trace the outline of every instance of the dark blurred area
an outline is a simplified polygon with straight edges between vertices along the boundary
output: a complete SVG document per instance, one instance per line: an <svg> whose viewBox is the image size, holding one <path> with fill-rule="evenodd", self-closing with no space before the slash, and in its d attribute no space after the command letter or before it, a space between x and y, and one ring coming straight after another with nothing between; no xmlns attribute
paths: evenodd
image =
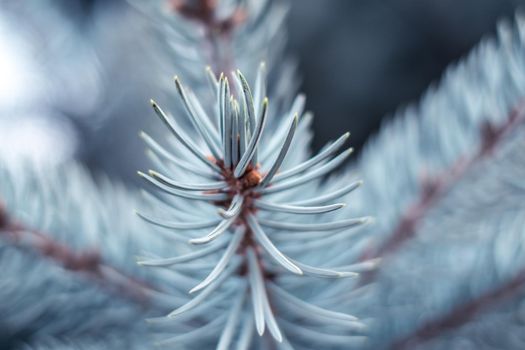
<svg viewBox="0 0 525 350"><path fill-rule="evenodd" d="M393 113L397 108L416 101L430 84L437 81L448 65L456 61L464 55L483 38L495 32L497 22L502 19L511 19L525 1L519 0L381 0L358 1L338 0L325 1L304 0L294 0L290 18L290 51L298 55L304 90L307 94L307 106L318 116L314 120L316 149L343 130L350 130L353 136L352 144L359 149L370 135L377 131L383 117Z"/></svg>
<svg viewBox="0 0 525 350"><path fill-rule="evenodd" d="M0 62L4 78L0 108L0 121L6 130L14 130L6 144L20 143L24 152L50 153L41 147L27 147L37 134L43 136L41 142L63 158L77 157L91 168L127 180L132 179L143 158L142 143L136 135L138 130L152 128L147 99L163 94L157 77L147 68L161 65L147 53L152 34L145 29L144 20L125 0L59 0L36 2L4 1L0 2L0 23L7 23L0 32L0 42L3 52ZM437 81L447 66L467 53L481 38L494 32L498 20L511 17L525 0L405 0L331 1L293 0L289 20L289 52L298 58L303 84L301 88L307 95L307 107L316 114L314 146L318 148L344 130L350 130L353 135L352 144L358 149L378 128L382 118L391 114L399 107L416 101L430 84ZM20 120L31 120L36 113L44 125L42 130L33 130L18 135ZM41 18L41 6L55 6L51 18ZM41 34L24 42L32 31ZM58 128L64 131L55 136L49 132ZM13 86L12 81L21 85Z"/></svg>

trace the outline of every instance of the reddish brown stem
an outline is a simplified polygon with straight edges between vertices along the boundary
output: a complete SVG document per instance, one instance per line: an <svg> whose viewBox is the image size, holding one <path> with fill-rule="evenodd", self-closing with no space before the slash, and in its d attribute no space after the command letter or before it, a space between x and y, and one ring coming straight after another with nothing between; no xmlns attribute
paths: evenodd
<svg viewBox="0 0 525 350"><path fill-rule="evenodd" d="M75 273L79 273L88 278L94 281L102 287L126 297L145 308L149 303L149 292L151 289L148 284L132 277L112 266L107 264L96 250L88 250L81 252L76 252L64 244L54 240L53 238L43 232L26 227L21 223L14 220L9 216L4 206L0 202L0 238L2 235L6 239L21 247L35 251L52 260L65 269Z"/></svg>
<svg viewBox="0 0 525 350"><path fill-rule="evenodd" d="M476 152L470 158L462 157L447 170L438 175L433 178L427 178L423 184L421 193L414 203L408 206L394 230L382 244L378 247L372 247L362 257L363 260L380 257L384 257L393 253L409 240L414 237L418 225L433 206L478 162L492 155L495 149L512 129L525 121L525 114L523 108L523 102L520 102L517 107L512 111L507 119L500 125L493 125L487 122L481 126L482 141ZM367 280L371 278L373 272L365 277Z"/></svg>
<svg viewBox="0 0 525 350"><path fill-rule="evenodd" d="M215 72L222 72L228 76L233 67L231 40L233 30L244 22L246 18L246 12L240 7L235 10L230 17L221 19L217 18L216 12L217 0L199 0L193 3L187 0L170 0L169 3L172 10L179 12L183 16L200 24L205 28L206 41L205 46L209 56L208 58L210 65L214 68Z"/></svg>
<svg viewBox="0 0 525 350"><path fill-rule="evenodd" d="M479 313L512 296L520 290L525 285L525 270L523 270L511 280L498 288L490 291L465 304L459 305L443 316L437 319L429 321L413 333L394 343L392 348L398 350L407 349L411 349L416 345L429 340L451 329L456 328L465 324Z"/></svg>

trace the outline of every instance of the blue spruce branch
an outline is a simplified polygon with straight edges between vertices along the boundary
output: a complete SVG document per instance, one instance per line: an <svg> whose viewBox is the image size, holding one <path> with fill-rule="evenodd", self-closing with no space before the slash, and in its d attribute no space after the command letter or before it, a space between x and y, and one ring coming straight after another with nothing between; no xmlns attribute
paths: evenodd
<svg viewBox="0 0 525 350"><path fill-rule="evenodd" d="M97 185L83 170L71 165L42 171L33 166L22 167L2 161L0 191L5 207L0 210L0 291L1 337L24 349L94 348L150 348L152 326L160 345L188 348L373 348L523 348L522 306L525 260L523 237L524 115L522 102L525 95L524 23L519 17L514 25L501 25L497 40L487 40L463 62L449 71L438 88L431 89L417 108L409 107L385 125L351 169L343 174L329 174L346 160L351 150L341 151L349 135L345 134L311 157L309 151L311 113L304 113L304 96L293 97L296 81L292 64L282 58L284 36L280 34L286 7L276 1L158 1L142 4L164 28L165 39L188 86L176 79L176 88L188 119L174 118L153 102L154 110L175 137L167 140L141 133L155 170L140 174L156 191L139 195L101 179ZM149 266L148 272L129 263L130 257L138 254L139 265ZM369 213L379 218L375 226L363 226ZM139 215L153 226L136 219L130 208L140 207ZM368 182L359 192L355 173ZM205 65L212 65L205 79L201 73ZM385 263L376 271L381 255ZM233 67L249 73L246 78ZM263 59L268 65L257 68Z"/></svg>
<svg viewBox="0 0 525 350"><path fill-rule="evenodd" d="M514 277L504 284L479 296L468 302L459 305L440 318L432 320L425 324L412 334L395 342L392 347L394 349L413 349L414 347L432 339L440 336L445 332L459 328L470 321L485 310L495 306L495 304L503 302L506 298L511 298L516 295L521 295L520 290L523 290L525 285L525 268Z"/></svg>
<svg viewBox="0 0 525 350"><path fill-rule="evenodd" d="M506 120L501 121L499 125L494 125L490 122L483 122L480 128L480 143L473 154L465 156L459 156L457 162L451 165L449 169L444 170L439 173L434 175L426 174L422 180L423 184L420 196L416 201L407 207L406 212L402 214L401 219L388 238L377 247L371 247L369 251L365 251L363 259L369 259L375 257L385 257L386 255L393 254L398 249L407 241L411 239L417 230L417 225L440 199L445 196L450 189L479 162L491 157L494 151L505 139L510 134L525 121L524 104L521 100Z"/></svg>
<svg viewBox="0 0 525 350"><path fill-rule="evenodd" d="M0 335L0 344L44 348L47 341L74 345L79 348L89 343L100 344L99 348L108 348L102 344L121 344L120 348L143 349L150 343L148 328L142 320L152 314L167 309L172 303L172 297L163 293L166 286L162 280L154 280L130 264L130 255L147 247L161 249L163 241L142 235L146 228L134 216L132 208L138 200L136 195L102 178L96 185L83 168L69 164L54 169L48 168L41 169L33 165L3 162L0 168L2 201L0 236L0 263L3 269L0 279L0 308L2 331ZM101 335L97 341L93 341L93 334Z"/></svg>
<svg viewBox="0 0 525 350"><path fill-rule="evenodd" d="M229 79L222 73L210 92L216 97L215 112L210 118L191 90L174 77L177 92L198 137L183 128L152 101L153 110L177 140L170 151L146 135L142 135L151 149L150 154L158 169L138 174L163 193L156 199L168 207L161 216L147 213L139 214L145 221L169 230L181 240L184 233L188 243L203 247L175 257L141 259L138 264L174 271L173 280L178 295L189 291L187 301L166 316L149 321L158 324L168 324L171 319L183 324L194 320L198 326L188 333L184 332L158 341L162 345L180 344L197 348L216 344L219 349L230 349L235 342L242 350L257 340L252 335L255 330L261 337L267 329L276 342L288 348L307 341L322 344L357 346L366 339L362 334L366 327L356 317L315 305L327 297L318 293L297 298L295 290L304 288L304 275L327 279L356 278L362 270L374 268L378 260L352 264L352 255L341 255L334 259L330 253L324 254L322 249L327 239L346 240L341 246L350 247L358 228L369 221L368 217L348 218L339 199L358 187L359 183L351 183L330 194L318 189L324 176L342 164L351 153L352 149L340 151L348 137L348 132L311 158L293 157L307 129L301 126L310 121L303 114L304 103L295 103L287 114L278 121L279 128L267 128L269 100L265 97L264 67L260 67L253 92L240 70L233 75L235 94L230 88ZM236 331L240 321L246 328Z"/></svg>
<svg viewBox="0 0 525 350"><path fill-rule="evenodd" d="M212 71L222 72L232 80L233 71L237 68L246 73L248 80L254 81L260 62L266 62L268 69L268 97L274 102L272 109L291 103L298 86L296 61L284 54L286 39L285 19L289 9L289 1L262 0L230 1L200 0L158 0L146 2L139 0L130 0L133 4L149 17L152 25L158 28L162 49L168 48L171 59L170 73L176 71L201 99L205 98L208 85L212 79ZM206 76L201 73L205 66L209 66ZM208 106L212 101L203 101Z"/></svg>
<svg viewBox="0 0 525 350"><path fill-rule="evenodd" d="M524 110L525 82L524 28L523 19L518 17L515 24L500 24L498 39L485 41L463 62L449 70L440 85L427 93L419 107L409 107L384 127L375 140L369 143L355 167L367 181L367 186L354 195L353 208L357 213L364 212L375 214L378 219L372 230L377 242L367 248L364 257L371 258L380 251L383 255L382 268L361 281L361 289L367 293L354 293L353 304L359 314L365 314L373 318L369 348L456 348L461 346L490 347L520 348L522 344L514 338L520 321L512 321L508 308L518 307L522 293L523 250L520 243L523 238L523 154ZM435 181L428 182L421 181L422 175ZM500 331L506 327L512 327L508 334ZM506 326L497 323L506 321Z"/></svg>

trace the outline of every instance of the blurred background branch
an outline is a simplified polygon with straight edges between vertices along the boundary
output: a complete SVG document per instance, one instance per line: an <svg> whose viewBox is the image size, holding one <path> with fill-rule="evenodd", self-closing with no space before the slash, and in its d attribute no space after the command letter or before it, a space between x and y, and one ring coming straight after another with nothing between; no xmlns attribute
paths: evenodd
<svg viewBox="0 0 525 350"><path fill-rule="evenodd" d="M170 84L169 77L177 72L167 57L159 58L152 31L147 28L143 17L124 0L74 0L68 1L4 1L0 4L0 43L4 48L0 66L3 90L0 99L0 123L8 125L32 122L44 141L53 152L31 149L23 135L3 145L17 152L33 153L39 158L57 161L74 156L82 160L91 167L128 180L133 180L133 170L142 167L144 159L129 154L141 154L142 145L135 135L137 129L146 128L147 98L161 95L158 80ZM446 66L468 52L483 36L494 32L497 20L511 17L524 0L410 1L406 0L366 1L332 0L328 3L310 0L294 0L287 23L289 31L289 48L297 56L303 80L300 90L308 95L307 108L319 115L314 121L314 147L318 148L345 128L352 131L353 146L358 149L373 132L377 131L382 118L391 114L398 107L418 99L427 86L438 79ZM50 137L49 129L62 130L59 137Z"/></svg>

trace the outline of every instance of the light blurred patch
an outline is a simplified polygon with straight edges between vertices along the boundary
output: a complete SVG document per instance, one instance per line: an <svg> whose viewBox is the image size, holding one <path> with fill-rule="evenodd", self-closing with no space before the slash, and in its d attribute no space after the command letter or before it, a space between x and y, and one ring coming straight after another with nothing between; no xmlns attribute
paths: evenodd
<svg viewBox="0 0 525 350"><path fill-rule="evenodd" d="M29 49L22 38L14 32L6 20L0 15L0 110L4 110L17 107L22 104L30 102L35 96L40 85L34 62L30 58Z"/></svg>
<svg viewBox="0 0 525 350"><path fill-rule="evenodd" d="M53 117L37 117L28 116L8 119L0 119L0 159L7 161L19 161L23 160L39 164L49 164L53 165L62 163L73 157L78 145L78 140L75 130L69 121L61 118Z"/></svg>

